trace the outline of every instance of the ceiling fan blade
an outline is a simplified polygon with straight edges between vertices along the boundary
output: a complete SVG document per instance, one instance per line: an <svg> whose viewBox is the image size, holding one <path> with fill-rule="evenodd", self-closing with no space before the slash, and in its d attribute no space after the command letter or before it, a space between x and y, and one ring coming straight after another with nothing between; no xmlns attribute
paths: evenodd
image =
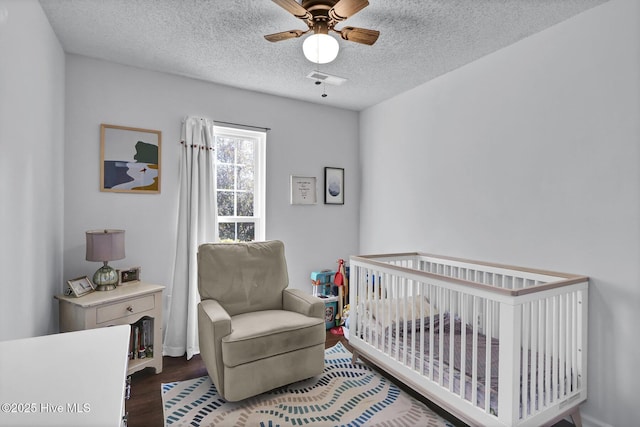
<svg viewBox="0 0 640 427"><path fill-rule="evenodd" d="M379 36L380 32L376 30L372 30L368 29L353 27L345 27L339 31L343 39L354 42L369 45L373 45L377 40Z"/></svg>
<svg viewBox="0 0 640 427"><path fill-rule="evenodd" d="M309 31L295 30L289 30L291 31L286 31L268 35L263 36L265 39L271 42L277 42L299 37Z"/></svg>
<svg viewBox="0 0 640 427"><path fill-rule="evenodd" d="M299 3L294 0L273 0L273 2L283 8L296 17L300 19L311 19L312 17L310 13L303 7Z"/></svg>
<svg viewBox="0 0 640 427"><path fill-rule="evenodd" d="M369 5L368 0L340 0L330 9L329 14L330 18L338 22L345 20L351 16L355 14L364 8Z"/></svg>

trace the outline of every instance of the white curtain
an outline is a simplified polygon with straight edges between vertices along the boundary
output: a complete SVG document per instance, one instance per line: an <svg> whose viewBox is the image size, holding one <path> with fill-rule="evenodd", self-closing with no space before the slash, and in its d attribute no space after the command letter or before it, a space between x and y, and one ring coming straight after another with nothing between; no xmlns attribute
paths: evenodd
<svg viewBox="0 0 640 427"><path fill-rule="evenodd" d="M182 126L182 150L180 170L180 193L178 219L177 242L173 282L167 293L168 297L168 308L163 350L163 355L174 356L181 356L186 353L188 359L199 352L197 321L197 305L200 301L197 286L197 251L200 244L218 241L216 182L214 124L212 120L193 117L186 117Z"/></svg>

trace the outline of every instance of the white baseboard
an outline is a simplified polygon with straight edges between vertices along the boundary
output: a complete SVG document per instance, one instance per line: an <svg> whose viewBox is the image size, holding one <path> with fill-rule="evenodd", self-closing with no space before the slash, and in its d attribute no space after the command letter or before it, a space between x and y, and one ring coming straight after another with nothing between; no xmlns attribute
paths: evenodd
<svg viewBox="0 0 640 427"><path fill-rule="evenodd" d="M583 426L586 427L613 427L613 426L583 413L581 413L581 417L583 422Z"/></svg>

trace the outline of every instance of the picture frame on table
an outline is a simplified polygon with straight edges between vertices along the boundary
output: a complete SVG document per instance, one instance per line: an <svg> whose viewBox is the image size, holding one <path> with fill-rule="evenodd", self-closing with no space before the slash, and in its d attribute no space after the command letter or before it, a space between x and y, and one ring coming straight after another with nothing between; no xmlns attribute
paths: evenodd
<svg viewBox="0 0 640 427"><path fill-rule="evenodd" d="M155 194L160 193L161 181L161 131L148 129L105 124L100 124L100 191L107 192L132 193L142 193Z"/></svg>
<svg viewBox="0 0 640 427"><path fill-rule="evenodd" d="M135 283L140 281L141 267L132 267L128 269L124 270L117 269L118 279L118 286L129 283Z"/></svg>
<svg viewBox="0 0 640 427"><path fill-rule="evenodd" d="M324 170L325 186L324 203L327 204L344 205L344 168L330 167L325 167Z"/></svg>
<svg viewBox="0 0 640 427"><path fill-rule="evenodd" d="M72 292L75 297L80 297L87 294L95 291L95 286L87 276L83 276L67 281L67 283Z"/></svg>

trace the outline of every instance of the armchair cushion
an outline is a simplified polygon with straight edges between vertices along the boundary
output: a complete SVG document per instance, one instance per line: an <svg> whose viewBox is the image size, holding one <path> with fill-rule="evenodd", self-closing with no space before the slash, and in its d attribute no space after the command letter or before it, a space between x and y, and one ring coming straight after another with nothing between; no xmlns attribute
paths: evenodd
<svg viewBox="0 0 640 427"><path fill-rule="evenodd" d="M225 367L233 367L260 359L266 358L319 344L324 344L326 333L324 326L324 319L309 317L295 312L279 310L269 310L256 312L239 314L233 317L233 331L222 339L222 355Z"/></svg>
<svg viewBox="0 0 640 427"><path fill-rule="evenodd" d="M224 243L200 245L198 253L198 264L199 292L202 300L209 299L217 299L231 316L242 313L252 311L282 309L282 291L289 285L287 266L282 242L274 241L248 243L246 244Z"/></svg>

